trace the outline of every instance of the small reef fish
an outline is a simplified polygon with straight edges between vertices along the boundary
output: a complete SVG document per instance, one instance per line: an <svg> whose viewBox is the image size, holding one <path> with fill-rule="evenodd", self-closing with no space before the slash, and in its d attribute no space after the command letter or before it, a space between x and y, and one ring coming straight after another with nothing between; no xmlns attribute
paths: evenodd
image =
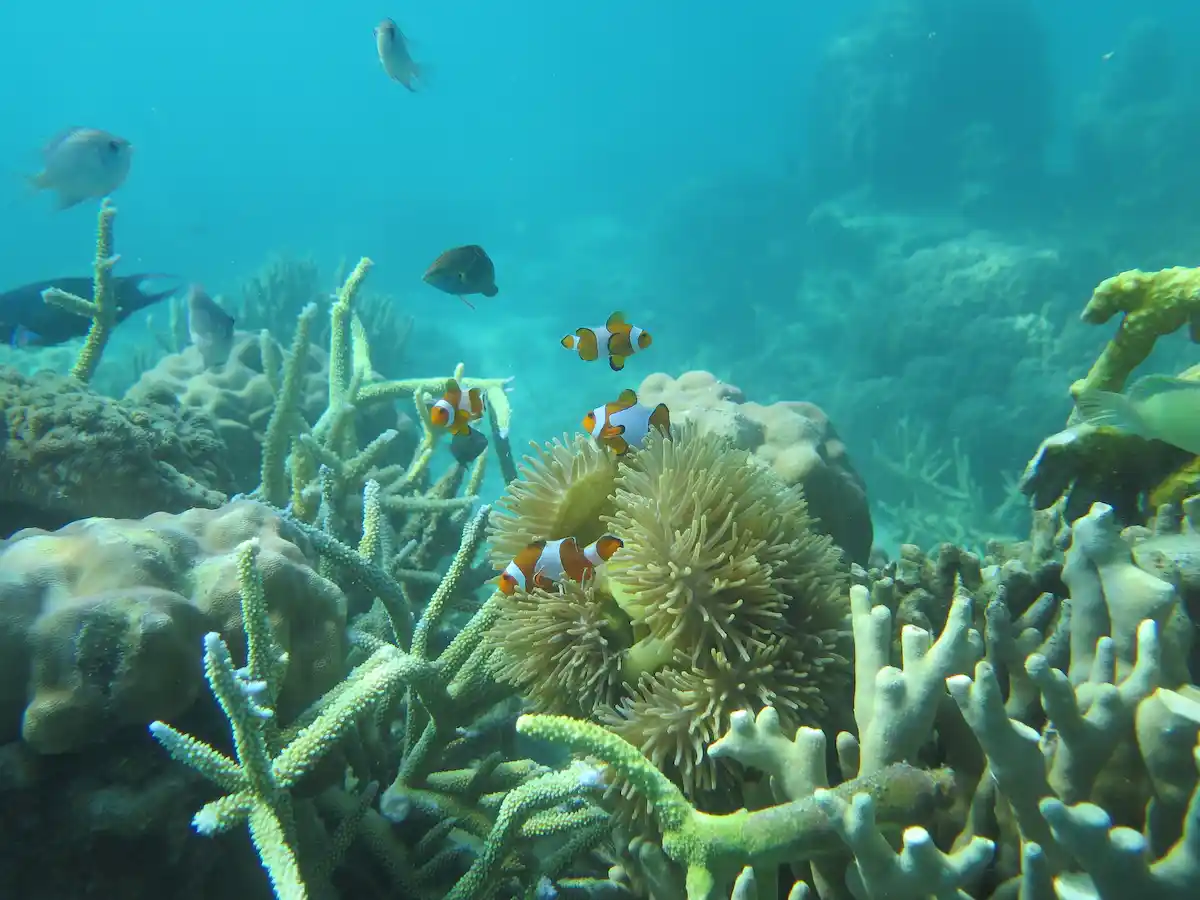
<svg viewBox="0 0 1200 900"><path fill-rule="evenodd" d="M93 281L91 277L64 277L22 286L0 293L0 341L18 347L58 345L70 339L85 336L91 325L91 320L44 302L42 292L50 288L58 288L88 300L93 300ZM118 309L117 322L122 322L134 313L175 294L181 285L171 276L152 274L134 274L114 277ZM156 279L172 281L168 289L154 290L151 286Z"/></svg>
<svg viewBox="0 0 1200 900"><path fill-rule="evenodd" d="M494 264L482 247L475 245L467 245L446 250L432 263L423 276L425 282L442 291L460 297L469 307L474 308L464 295L481 294L486 297L494 297L497 293Z"/></svg>
<svg viewBox="0 0 1200 900"><path fill-rule="evenodd" d="M467 427L464 433L454 434L450 442L449 448L452 455L459 464L464 466L468 465L481 455L488 448L489 444L487 437L479 431Z"/></svg>
<svg viewBox="0 0 1200 900"><path fill-rule="evenodd" d="M1173 445L1190 453L1200 455L1200 382L1163 375L1150 375L1137 380L1125 394L1092 389L1081 392L1074 402L1083 421L1093 426L1106 427Z"/></svg>
<svg viewBox="0 0 1200 900"><path fill-rule="evenodd" d="M99 199L115 191L125 180L130 169L133 148L128 140L99 129L74 127L61 132L48 142L42 150L43 169L28 179L37 190L50 190L58 195L58 209L68 209L87 199Z"/></svg>
<svg viewBox="0 0 1200 900"><path fill-rule="evenodd" d="M429 409L430 420L435 427L447 429L452 435L466 435L470 430L468 424L481 418L485 408L483 395L478 388L472 388L464 392L456 380L452 378L447 381L442 398L433 403Z"/></svg>
<svg viewBox="0 0 1200 900"><path fill-rule="evenodd" d="M625 455L631 448L640 447L653 427L670 434L670 418L668 408L663 402L651 409L640 404L633 389L623 390L617 400L596 408L583 417L583 428L599 443L608 447L619 455Z"/></svg>
<svg viewBox="0 0 1200 900"><path fill-rule="evenodd" d="M517 590L527 591L535 587L548 590L566 578L581 583L593 575L596 567L610 559L623 545L621 539L611 534L605 534L581 550L575 538L571 537L548 541L544 540L533 542L516 555L497 579L499 590L509 596Z"/></svg>
<svg viewBox="0 0 1200 900"><path fill-rule="evenodd" d="M227 313L198 285L193 284L189 288L187 300L189 335L193 345L197 348L207 369L219 368L226 362L232 349L235 319Z"/></svg>
<svg viewBox="0 0 1200 900"><path fill-rule="evenodd" d="M652 338L648 332L637 326L626 323L622 313L618 311L609 316L604 326L578 328L574 334L563 337L561 343L564 348L576 350L584 361L595 361L602 353L608 357L610 367L615 371L622 371L626 358L650 346Z"/></svg>
<svg viewBox="0 0 1200 900"><path fill-rule="evenodd" d="M418 83L422 76L422 67L411 58L406 39L394 20L385 17L374 30L377 52L381 65L389 77L400 83L411 92L416 92Z"/></svg>

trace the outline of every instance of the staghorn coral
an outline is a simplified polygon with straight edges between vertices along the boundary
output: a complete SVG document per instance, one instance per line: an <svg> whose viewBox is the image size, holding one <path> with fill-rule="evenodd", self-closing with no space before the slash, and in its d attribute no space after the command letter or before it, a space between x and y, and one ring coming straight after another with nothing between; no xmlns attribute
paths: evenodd
<svg viewBox="0 0 1200 900"><path fill-rule="evenodd" d="M526 478L513 483L498 506L507 512L493 528L493 562L499 566L534 537L589 539L607 530L626 541L598 578L585 584L497 597L498 618L489 633L498 650L492 665L501 680L517 686L538 711L588 716L631 740L696 798L722 805L732 800L715 796L718 786L733 786L700 751L727 726L730 714L749 703L773 703L792 722L824 720L839 687L846 684L844 574L833 541L813 530L801 490L784 486L769 468L719 437L686 424L672 437L652 435L642 449L615 464L586 439L552 444L525 465Z"/></svg>
<svg viewBox="0 0 1200 900"><path fill-rule="evenodd" d="M13 369L0 369L0 524L5 535L31 524L54 528L78 518L96 515L136 518L158 510L174 511L219 505L233 485L225 460L227 450L205 417L160 405L115 401L88 390L77 381L45 372L26 377Z"/></svg>

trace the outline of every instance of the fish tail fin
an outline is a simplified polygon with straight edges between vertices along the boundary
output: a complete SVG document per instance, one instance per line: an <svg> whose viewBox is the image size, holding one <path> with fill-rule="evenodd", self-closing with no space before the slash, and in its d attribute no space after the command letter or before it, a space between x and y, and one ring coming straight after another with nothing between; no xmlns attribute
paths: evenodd
<svg viewBox="0 0 1200 900"><path fill-rule="evenodd" d="M560 344L565 348L570 350L575 348L576 342L576 337L573 335L568 335L561 338Z"/></svg>
<svg viewBox="0 0 1200 900"><path fill-rule="evenodd" d="M1145 421L1129 398L1119 393L1093 389L1084 389L1075 399L1075 405L1083 421L1089 425L1112 428L1143 437L1150 437L1149 430Z"/></svg>

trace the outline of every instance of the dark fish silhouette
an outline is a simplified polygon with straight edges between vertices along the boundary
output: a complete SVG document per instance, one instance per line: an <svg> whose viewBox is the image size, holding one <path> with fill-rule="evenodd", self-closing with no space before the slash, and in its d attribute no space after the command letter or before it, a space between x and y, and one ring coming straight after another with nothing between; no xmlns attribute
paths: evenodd
<svg viewBox="0 0 1200 900"><path fill-rule="evenodd" d="M86 335L91 325L91 320L47 303L42 299L42 291L54 287L89 300L93 298L93 280L89 277L64 277L22 286L0 293L0 340L13 346L51 346ZM150 290L146 283L152 279L174 279L173 275L135 274L114 277L118 304L117 323L122 322L135 312L175 294L181 285L175 284L168 290Z"/></svg>
<svg viewBox="0 0 1200 900"><path fill-rule="evenodd" d="M425 282L444 292L458 296L470 307L475 308L463 295L480 294L486 297L493 297L499 292L495 282L494 264L482 247L474 244L450 249L441 254L430 266L423 277Z"/></svg>

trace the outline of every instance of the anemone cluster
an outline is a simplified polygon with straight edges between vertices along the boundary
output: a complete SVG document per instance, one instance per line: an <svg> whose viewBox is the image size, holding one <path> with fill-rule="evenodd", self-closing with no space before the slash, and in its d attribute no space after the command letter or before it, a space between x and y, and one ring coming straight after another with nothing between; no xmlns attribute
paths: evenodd
<svg viewBox="0 0 1200 900"><path fill-rule="evenodd" d="M827 724L839 696L848 696L846 573L831 539L815 530L801 489L783 484L770 470L720 437L685 426L671 435L652 434L642 449L619 459L581 435L536 448L491 516L491 561L500 569L530 541L574 536L582 546L608 531L619 536L625 545L592 579L497 597L501 612L492 630L495 675L518 689L537 711L591 718L632 743L699 802L716 802L717 787L729 787L731 770L705 756L703 748L726 730L733 712L771 704L790 726Z"/></svg>

